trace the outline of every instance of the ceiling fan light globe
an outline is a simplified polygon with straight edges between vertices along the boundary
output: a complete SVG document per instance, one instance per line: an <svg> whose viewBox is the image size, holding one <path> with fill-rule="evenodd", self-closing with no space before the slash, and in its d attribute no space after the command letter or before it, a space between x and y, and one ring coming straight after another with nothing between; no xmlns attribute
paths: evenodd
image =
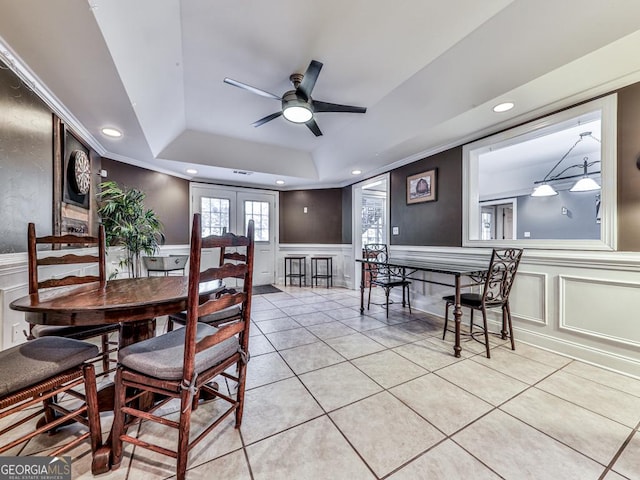
<svg viewBox="0 0 640 480"><path fill-rule="evenodd" d="M600 185L597 184L592 178L588 177L584 177L579 180L576 183L570 190L572 192L581 192L592 191L601 189Z"/></svg>
<svg viewBox="0 0 640 480"><path fill-rule="evenodd" d="M308 107L301 105L289 105L284 107L283 112L284 117L288 120L294 123L305 123L312 119L313 115L311 111Z"/></svg>

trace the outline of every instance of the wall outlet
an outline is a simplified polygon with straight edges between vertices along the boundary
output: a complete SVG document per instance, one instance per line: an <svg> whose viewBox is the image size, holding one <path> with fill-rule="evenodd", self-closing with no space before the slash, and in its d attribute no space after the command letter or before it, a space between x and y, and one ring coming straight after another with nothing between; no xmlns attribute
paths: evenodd
<svg viewBox="0 0 640 480"><path fill-rule="evenodd" d="M531 233L527 231L524 232L524 236L525 238L529 238L531 237Z"/></svg>
<svg viewBox="0 0 640 480"><path fill-rule="evenodd" d="M392 228L392 234L395 235L399 235L399 227L395 226L393 227Z"/></svg>
<svg viewBox="0 0 640 480"><path fill-rule="evenodd" d="M15 343L14 344L18 342L23 338L24 338L22 325L19 323L14 323L12 326L12 343Z"/></svg>

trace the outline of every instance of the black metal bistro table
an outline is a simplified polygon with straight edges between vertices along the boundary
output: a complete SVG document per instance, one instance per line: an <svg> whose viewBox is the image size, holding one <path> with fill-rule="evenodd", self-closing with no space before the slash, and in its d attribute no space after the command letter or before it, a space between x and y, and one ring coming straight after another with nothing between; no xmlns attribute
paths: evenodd
<svg viewBox="0 0 640 480"><path fill-rule="evenodd" d="M404 278L410 280L452 287L455 289L455 302L454 307L455 333L454 356L460 357L461 348L460 343L460 325L462 314L460 298L462 288L479 284L483 281L489 266L488 262L448 263L429 260L389 258L386 262L380 262L364 259L355 260L361 264L362 271L360 288L361 294L360 314L364 314L364 303L365 275L367 271L375 270L376 266L382 265L387 267L400 269ZM453 283L445 283L431 279L415 277L416 272L427 272L448 275L453 277ZM462 283L463 278L469 279L467 283Z"/></svg>

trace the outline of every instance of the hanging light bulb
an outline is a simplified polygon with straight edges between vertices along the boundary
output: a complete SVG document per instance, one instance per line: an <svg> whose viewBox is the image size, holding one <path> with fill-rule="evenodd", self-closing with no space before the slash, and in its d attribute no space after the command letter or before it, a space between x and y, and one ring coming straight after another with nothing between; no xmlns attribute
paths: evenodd
<svg viewBox="0 0 640 480"><path fill-rule="evenodd" d="M532 197L541 197L558 195L557 191L549 184L544 183L534 188L533 192L531 194Z"/></svg>

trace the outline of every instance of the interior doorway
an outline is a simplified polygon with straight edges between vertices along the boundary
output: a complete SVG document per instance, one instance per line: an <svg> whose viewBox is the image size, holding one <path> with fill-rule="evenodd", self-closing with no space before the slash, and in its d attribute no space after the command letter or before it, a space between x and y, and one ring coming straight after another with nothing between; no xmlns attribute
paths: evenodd
<svg viewBox="0 0 640 480"><path fill-rule="evenodd" d="M353 209L352 234L353 251L354 259L362 258L363 245L370 243L376 243L389 244L389 174L387 173L354 185L352 192ZM354 288L358 289L360 284L361 270L358 263L355 268L354 277Z"/></svg>

